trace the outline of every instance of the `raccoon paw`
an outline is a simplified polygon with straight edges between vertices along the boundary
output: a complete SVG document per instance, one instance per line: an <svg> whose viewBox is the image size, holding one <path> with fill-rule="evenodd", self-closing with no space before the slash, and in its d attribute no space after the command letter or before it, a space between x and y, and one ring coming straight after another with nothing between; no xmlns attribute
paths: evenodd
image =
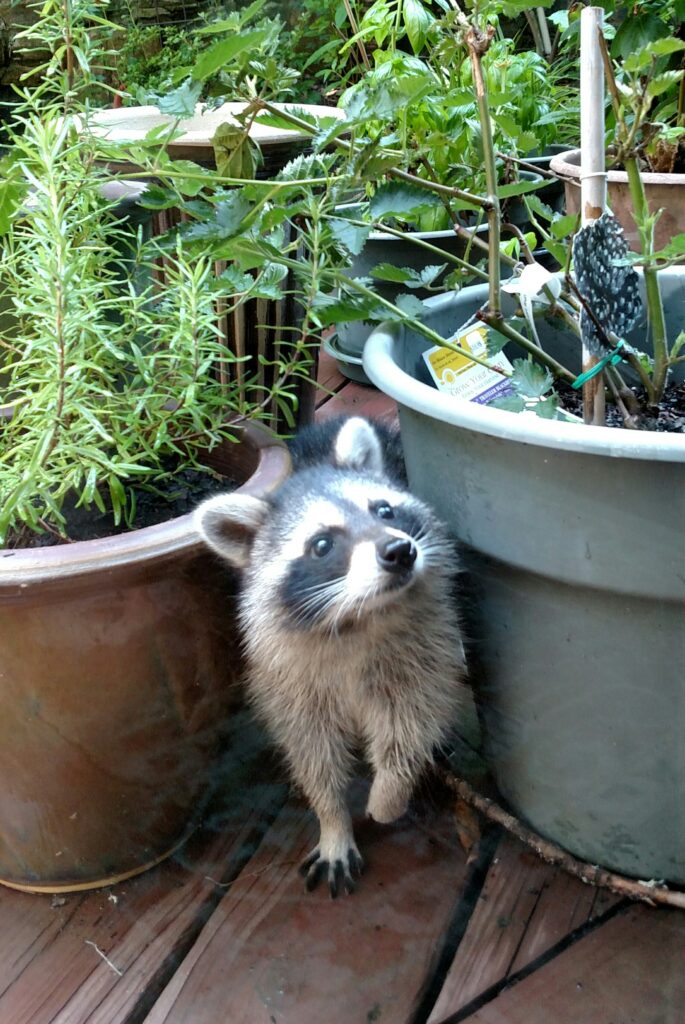
<svg viewBox="0 0 685 1024"><path fill-rule="evenodd" d="M356 887L354 879L361 876L364 866L363 860L355 845L351 844L342 856L326 858L317 846L305 859L299 867L299 873L305 877L305 890L312 891L323 877L327 878L328 885L331 898L336 899L342 887L347 894L353 893Z"/></svg>
<svg viewBox="0 0 685 1024"><path fill-rule="evenodd" d="M385 824L393 822L406 812L412 787L405 780L390 772L381 770L375 776L369 795L366 811L367 815L377 822Z"/></svg>

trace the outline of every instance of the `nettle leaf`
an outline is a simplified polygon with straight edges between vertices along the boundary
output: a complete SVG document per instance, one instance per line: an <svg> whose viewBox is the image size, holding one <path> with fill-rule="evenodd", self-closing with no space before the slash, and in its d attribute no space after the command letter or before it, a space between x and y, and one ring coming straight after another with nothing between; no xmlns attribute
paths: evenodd
<svg viewBox="0 0 685 1024"><path fill-rule="evenodd" d="M402 312L402 313L415 319L420 318L424 312L424 303L415 296L408 293L402 293L395 298L394 303ZM394 319L395 315L392 310L388 310L388 319Z"/></svg>
<svg viewBox="0 0 685 1024"><path fill-rule="evenodd" d="M320 293L315 298L310 309L321 327L355 321L382 318L383 313L379 311L379 305L375 297L344 295L336 296Z"/></svg>
<svg viewBox="0 0 685 1024"><path fill-rule="evenodd" d="M553 383L553 378L548 370L528 359L519 358L513 361L514 371L511 378L511 383L518 395L530 398L542 398L551 387Z"/></svg>
<svg viewBox="0 0 685 1024"><path fill-rule="evenodd" d="M646 91L648 96L655 97L662 94L677 84L683 76L682 70L674 70L664 72L651 78L647 83Z"/></svg>
<svg viewBox="0 0 685 1024"><path fill-rule="evenodd" d="M490 407L506 411L520 413L524 411L526 407L526 403L522 397L518 395L508 395L503 397L497 398L488 403Z"/></svg>
<svg viewBox="0 0 685 1024"><path fill-rule="evenodd" d="M154 185L148 185L139 200L140 205L146 209L157 210L163 210L177 207L179 202L177 194L169 189Z"/></svg>
<svg viewBox="0 0 685 1024"><path fill-rule="evenodd" d="M242 225L244 220L253 207L253 203L239 192L237 192L214 205L212 219L192 224L185 232L185 237L191 240L220 240L228 238L238 232Z"/></svg>
<svg viewBox="0 0 685 1024"><path fill-rule="evenodd" d="M405 267L398 267L392 264L386 263L380 263L370 271L371 277L383 281L399 283L406 283L413 282L418 286L421 282L419 275L413 269Z"/></svg>
<svg viewBox="0 0 685 1024"><path fill-rule="evenodd" d="M439 198L434 193L413 185L396 182L389 182L380 186L370 201L369 207L372 217L379 220L385 217L400 217L415 216L421 211L441 204Z"/></svg>
<svg viewBox="0 0 685 1024"><path fill-rule="evenodd" d="M191 117L194 113L202 91L202 83L188 80L179 87L163 96L158 96L155 101L160 112L175 117Z"/></svg>
<svg viewBox="0 0 685 1024"><path fill-rule="evenodd" d="M194 66L191 75L194 80L202 82L214 74L240 54L243 63L245 62L247 51L258 47L270 35L270 29L255 29L247 32L238 33L226 39L219 41L202 54Z"/></svg>
<svg viewBox="0 0 685 1024"><path fill-rule="evenodd" d="M654 260L665 259L671 260L685 255L685 234L681 233L672 237L669 243L661 250L654 254Z"/></svg>
<svg viewBox="0 0 685 1024"><path fill-rule="evenodd" d="M445 263L440 265L429 265L423 268L420 273L421 284L425 287L431 287L447 268L447 264Z"/></svg>
<svg viewBox="0 0 685 1024"><path fill-rule="evenodd" d="M184 174L190 176L187 178L175 179L175 186L183 195L190 196L195 196L199 194L205 186L213 180L213 173L209 170L189 160L174 160L170 166L174 172Z"/></svg>
<svg viewBox="0 0 685 1024"><path fill-rule="evenodd" d="M276 301L282 298L283 293L278 284L288 275L288 268L281 265L273 263L267 263L259 275L256 282L249 292L251 298L262 298Z"/></svg>
<svg viewBox="0 0 685 1024"><path fill-rule="evenodd" d="M551 395L546 398L540 400L533 405L533 410L537 416L546 419L557 419L559 402L557 395Z"/></svg>
<svg viewBox="0 0 685 1024"><path fill-rule="evenodd" d="M359 255L363 249L370 233L372 225L356 225L343 218L330 218L329 225L334 238L342 245L353 255Z"/></svg>

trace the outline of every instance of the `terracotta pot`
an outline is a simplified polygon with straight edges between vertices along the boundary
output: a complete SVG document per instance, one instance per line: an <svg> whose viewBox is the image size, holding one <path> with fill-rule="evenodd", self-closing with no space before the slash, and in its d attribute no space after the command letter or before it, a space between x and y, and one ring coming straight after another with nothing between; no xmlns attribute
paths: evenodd
<svg viewBox="0 0 685 1024"><path fill-rule="evenodd" d="M685 174L643 173L649 212L663 211L656 225L655 240L658 249L665 247L675 235L685 232ZM608 200L611 210L623 227L630 247L633 251L641 251L637 229L632 214L632 204L626 171L608 171ZM580 209L580 149L565 152L553 158L550 165L551 170L564 180L567 212L575 215Z"/></svg>
<svg viewBox="0 0 685 1024"><path fill-rule="evenodd" d="M210 791L213 761L221 735L235 701L233 683L238 666L232 578L204 548L188 516L119 536L50 548L0 551L0 882L14 887L51 892L93 888L141 872L173 852L193 828ZM248 425L239 444L226 443L212 458L212 464L252 494L270 493L287 477L291 465L287 449L264 429Z"/></svg>

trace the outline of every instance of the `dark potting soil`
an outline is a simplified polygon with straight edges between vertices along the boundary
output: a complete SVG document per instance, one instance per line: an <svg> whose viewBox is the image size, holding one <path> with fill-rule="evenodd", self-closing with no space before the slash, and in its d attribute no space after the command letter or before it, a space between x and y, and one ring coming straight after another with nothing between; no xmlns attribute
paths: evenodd
<svg viewBox="0 0 685 1024"><path fill-rule="evenodd" d="M215 494L236 489L237 483L223 476L219 477L210 472L187 468L175 472L171 475L155 483L155 491L136 489L136 513L132 529L137 529L158 524L191 513L201 501ZM21 548L36 548L77 541L92 540L129 532L129 527L123 522L115 526L111 513L102 514L97 508L83 509L66 503L62 510L66 518L65 530L68 542L51 533L38 534L31 531L25 531L20 535L10 536L6 547Z"/></svg>
<svg viewBox="0 0 685 1024"><path fill-rule="evenodd" d="M639 429L660 432L685 432L685 382L667 384L660 407L656 409L647 406L643 389L636 387L631 389L640 403ZM582 393L563 382L558 382L556 388L562 407L567 411L582 417ZM623 420L620 412L614 404L607 402L606 409L606 426L624 428Z"/></svg>

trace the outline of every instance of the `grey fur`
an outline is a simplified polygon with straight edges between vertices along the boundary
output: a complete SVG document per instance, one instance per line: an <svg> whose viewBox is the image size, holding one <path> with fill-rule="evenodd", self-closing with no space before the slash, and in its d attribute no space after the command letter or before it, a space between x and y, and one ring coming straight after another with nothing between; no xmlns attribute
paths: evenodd
<svg viewBox="0 0 685 1024"><path fill-rule="evenodd" d="M379 469L379 444L367 422L348 420L335 451L336 466L310 467L295 474L270 503L233 495L211 499L197 509L197 528L208 544L234 564L244 568L240 614L249 666L248 691L253 704L286 755L293 776L319 818L320 842L304 863L309 888L325 873L334 896L341 882L349 892L362 865L346 803L346 791L358 748L366 755L374 773L366 812L378 822L390 822L404 813L415 782L458 718L465 669L462 639L452 597L452 580L456 567L449 537L427 506L392 483ZM293 564L314 565L308 543L331 525L340 546L347 543L350 553L344 576L315 586L295 602L288 595ZM385 571L378 554L391 540L409 538L416 549L416 562L407 572ZM387 501L394 510L395 520L377 519L370 508ZM368 476L358 471L366 465L373 471Z"/></svg>

